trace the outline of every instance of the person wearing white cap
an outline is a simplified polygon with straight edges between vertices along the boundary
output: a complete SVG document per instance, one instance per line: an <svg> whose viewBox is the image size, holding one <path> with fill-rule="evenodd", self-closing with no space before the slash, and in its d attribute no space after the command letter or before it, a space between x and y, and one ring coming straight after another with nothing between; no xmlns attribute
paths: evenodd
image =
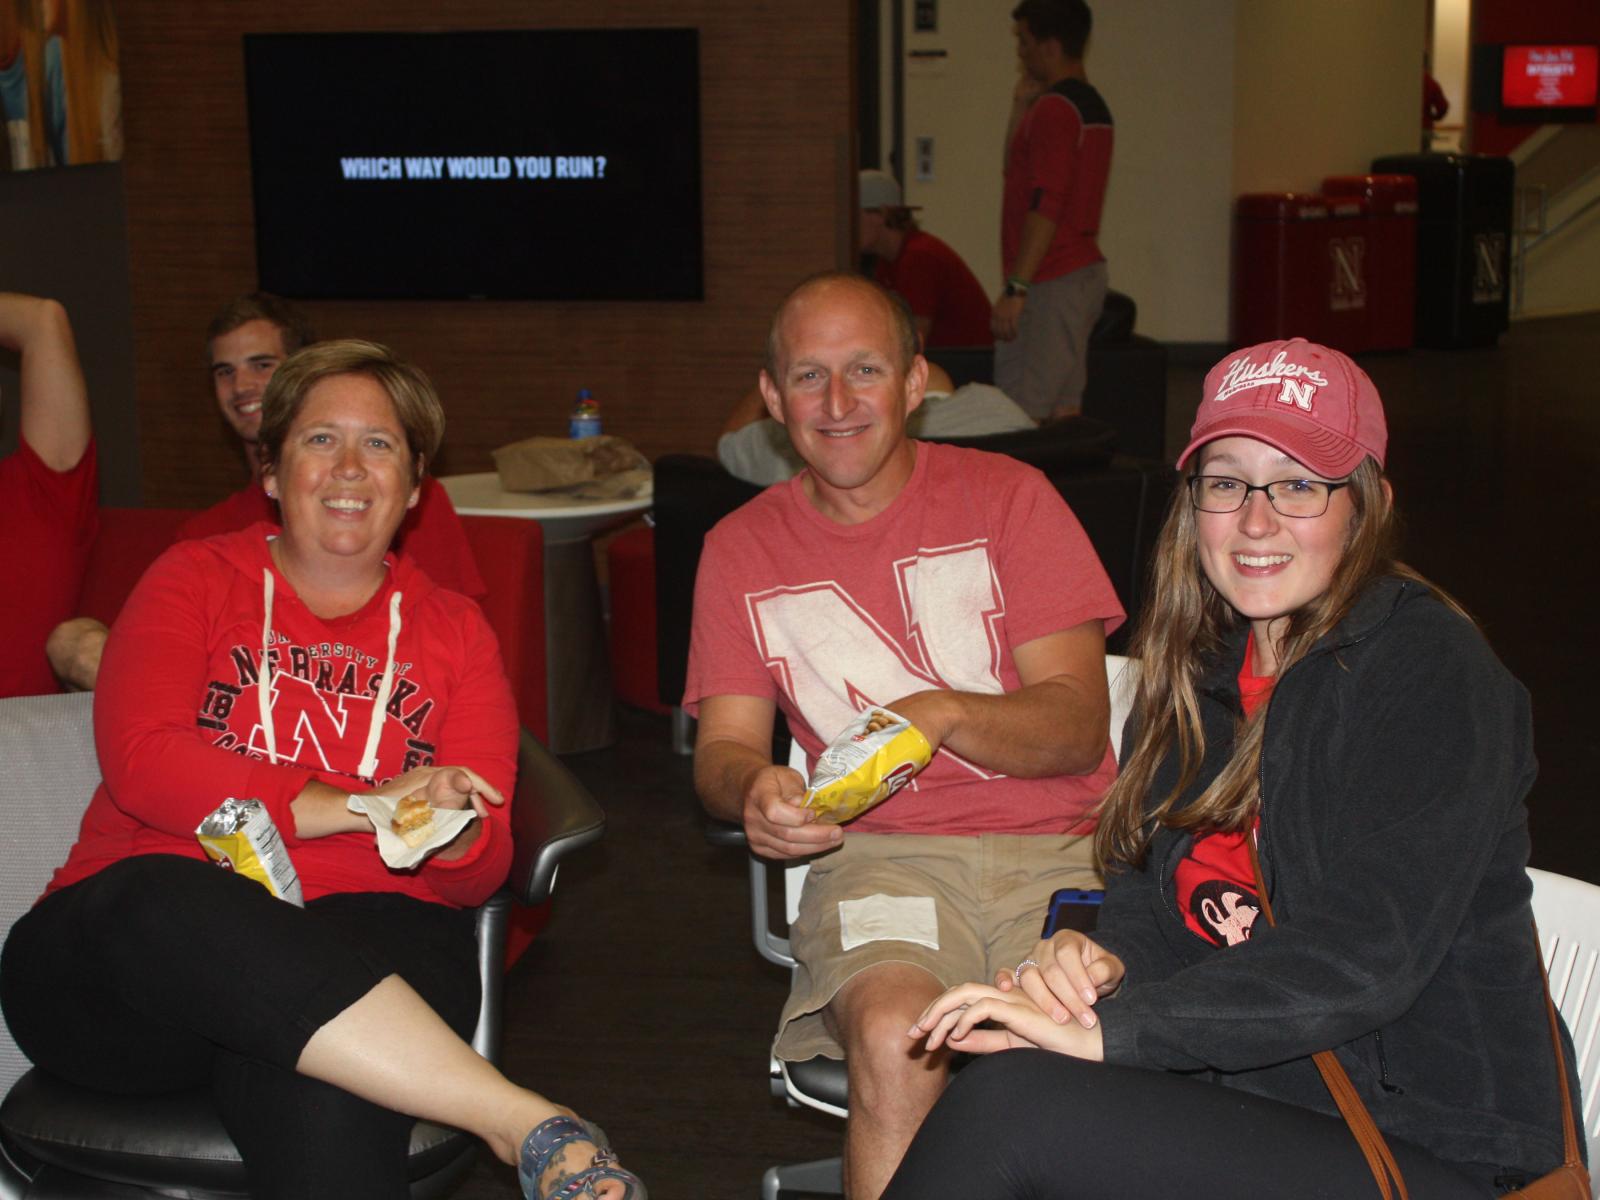
<svg viewBox="0 0 1600 1200"><path fill-rule="evenodd" d="M1086 79L1084 57L1093 18L1084 0L1024 0L1012 12L1022 73L1015 90L1006 141L1001 236L1004 289L992 305L996 384L1038 420L1079 412L1086 381L1088 339L1103 306L1108 284L1107 268L1097 240L1113 145L1112 117L1104 98Z"/></svg>
<svg viewBox="0 0 1600 1200"><path fill-rule="evenodd" d="M903 205L901 187L894 177L883 170L860 171L860 251L875 258L874 275L878 282L904 299L912 313L925 347L990 346L993 340L989 325L989 303L981 284L956 251L940 239L920 228L912 213L915 206Z"/></svg>
<svg viewBox="0 0 1600 1200"><path fill-rule="evenodd" d="M914 1043L991 1055L963 1070L922 1126L885 1198L1378 1196L1469 1197L1505 1196L1578 1156L1561 1108L1574 1100L1571 1040L1545 998L1529 900L1527 794L1535 775L1529 698L1453 599L1394 558L1396 529L1383 408L1373 381L1345 354L1295 338L1235 351L1211 370L1184 456L1186 483L1158 538L1151 596L1133 640L1141 672L1122 746L1121 772L1100 811L1095 844L1108 884L1096 932L1059 931L989 985L963 984L936 1000L909 1031ZM1219 884L1234 897L1225 930L1196 911ZM1345 1119L1357 1106L1368 1116L1370 1159ZM1588 1195L1587 1183L1537 1194Z"/></svg>

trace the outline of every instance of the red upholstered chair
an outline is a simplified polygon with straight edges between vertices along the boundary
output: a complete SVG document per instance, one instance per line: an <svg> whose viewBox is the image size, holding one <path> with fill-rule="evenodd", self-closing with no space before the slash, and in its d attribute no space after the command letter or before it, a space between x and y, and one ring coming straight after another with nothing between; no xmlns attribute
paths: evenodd
<svg viewBox="0 0 1600 1200"><path fill-rule="evenodd" d="M103 508L100 512L100 530L90 555L79 605L79 613L110 625L147 567L176 540L178 528L195 513L185 509L163 509Z"/></svg>
<svg viewBox="0 0 1600 1200"><path fill-rule="evenodd" d="M623 532L612 540L607 549L611 617L608 637L615 697L628 704L665 716L671 708L660 701L658 690L655 571L655 536L653 528L641 527Z"/></svg>
<svg viewBox="0 0 1600 1200"><path fill-rule="evenodd" d="M463 515L460 519L488 592L480 604L498 640L516 701L521 724L543 742L548 738L547 674L542 530L538 522L516 518Z"/></svg>

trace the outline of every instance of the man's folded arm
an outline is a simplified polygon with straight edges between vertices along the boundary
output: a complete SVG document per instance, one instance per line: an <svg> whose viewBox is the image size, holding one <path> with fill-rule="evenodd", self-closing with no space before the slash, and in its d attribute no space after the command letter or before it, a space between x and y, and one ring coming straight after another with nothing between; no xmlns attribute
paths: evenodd
<svg viewBox="0 0 1600 1200"><path fill-rule="evenodd" d="M1020 778L1090 773L1102 764L1108 746L1110 705L1104 666L1104 625L1098 618L1020 645L1012 652L1022 686L1012 693L996 694L934 690L907 695L891 707L917 725L934 742L984 768Z"/></svg>

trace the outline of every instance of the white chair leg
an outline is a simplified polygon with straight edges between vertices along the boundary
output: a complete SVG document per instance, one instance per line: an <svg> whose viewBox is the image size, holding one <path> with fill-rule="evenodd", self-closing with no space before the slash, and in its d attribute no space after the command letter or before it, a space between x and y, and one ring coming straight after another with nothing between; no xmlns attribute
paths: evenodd
<svg viewBox="0 0 1600 1200"><path fill-rule="evenodd" d="M671 737L674 753L688 757L694 753L695 721L685 710L678 706L673 706L671 713Z"/></svg>
<svg viewBox="0 0 1600 1200"><path fill-rule="evenodd" d="M769 1168L763 1177L762 1200L779 1200L783 1193L798 1193L812 1195L843 1195L841 1157Z"/></svg>

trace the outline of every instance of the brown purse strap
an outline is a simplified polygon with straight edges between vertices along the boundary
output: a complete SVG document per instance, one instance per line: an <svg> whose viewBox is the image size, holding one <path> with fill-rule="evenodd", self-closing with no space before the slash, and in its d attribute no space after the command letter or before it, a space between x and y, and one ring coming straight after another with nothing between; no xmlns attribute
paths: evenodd
<svg viewBox="0 0 1600 1200"><path fill-rule="evenodd" d="M1345 1070L1331 1050L1314 1053L1313 1060L1366 1158L1384 1200L1394 1200L1389 1181L1391 1175L1401 1200L1409 1200L1405 1184L1386 1142ZM1538 962L1557 1069L1564 1142L1564 1166L1583 1170L1557 1013L1549 988L1549 981L1536 923L1533 929ZM1262 874L1254 832L1245 838L1262 913L1270 925L1276 924Z"/></svg>
<svg viewBox="0 0 1600 1200"><path fill-rule="evenodd" d="M1330 1049L1313 1054L1313 1060L1365 1158L1384 1200L1409 1200L1409 1194L1400 1171L1386 1142L1345 1070ZM1262 914L1271 926L1276 923L1262 874L1253 832L1245 837Z"/></svg>

